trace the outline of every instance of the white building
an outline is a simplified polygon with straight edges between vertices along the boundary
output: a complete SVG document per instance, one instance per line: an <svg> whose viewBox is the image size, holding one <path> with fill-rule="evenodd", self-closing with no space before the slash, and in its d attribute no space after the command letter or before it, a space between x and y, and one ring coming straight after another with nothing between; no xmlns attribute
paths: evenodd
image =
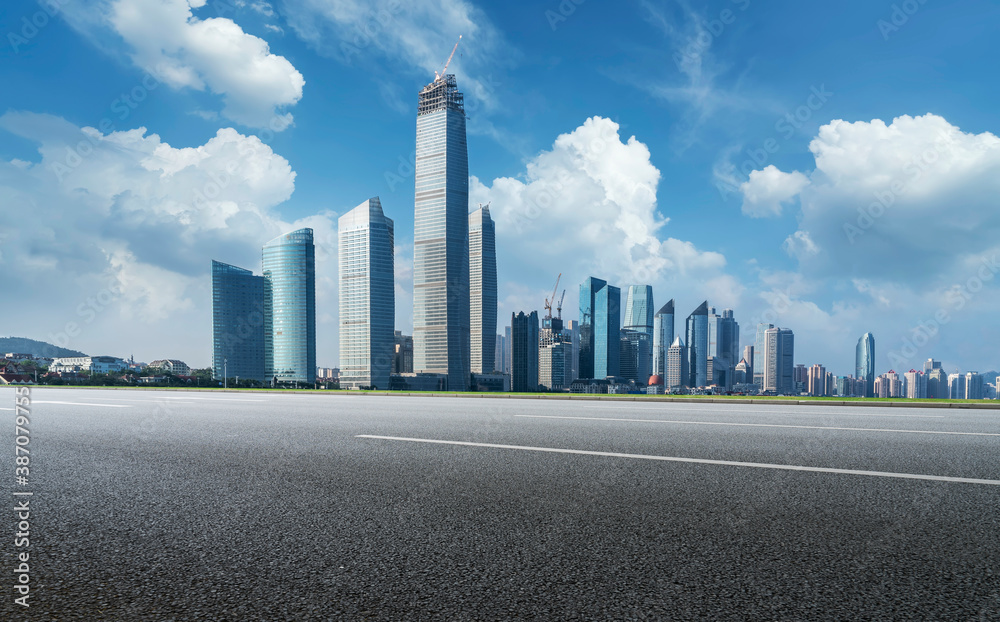
<svg viewBox="0 0 1000 622"><path fill-rule="evenodd" d="M384 215L379 198L375 197L364 202L338 219L340 358L340 387L354 389L372 386L383 390L388 389L396 352L394 327L395 307L394 282L394 222Z"/></svg>
<svg viewBox="0 0 1000 622"><path fill-rule="evenodd" d="M160 360L155 360L148 365L149 368L157 369L177 375L190 375L191 369L187 364L180 360L168 359L162 359Z"/></svg>
<svg viewBox="0 0 1000 622"><path fill-rule="evenodd" d="M49 368L49 372L72 372L87 371L93 373L101 373L103 374L123 371L128 369L128 364L123 359L109 356L99 356L91 357L69 357L55 358Z"/></svg>

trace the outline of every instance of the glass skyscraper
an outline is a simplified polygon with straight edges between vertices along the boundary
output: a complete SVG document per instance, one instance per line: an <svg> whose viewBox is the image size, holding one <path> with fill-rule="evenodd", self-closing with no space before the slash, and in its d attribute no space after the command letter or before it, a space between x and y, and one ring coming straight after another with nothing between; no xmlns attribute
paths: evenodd
<svg viewBox="0 0 1000 622"><path fill-rule="evenodd" d="M495 357L497 318L497 273L495 235L495 228L487 205L469 213L470 310L470 323L471 369L472 373L491 373L495 368Z"/></svg>
<svg viewBox="0 0 1000 622"><path fill-rule="evenodd" d="M539 326L538 315L536 310L527 315L520 311L516 316L512 312L511 331L511 350L512 354L511 367L511 392L531 392L538 391L539 383Z"/></svg>
<svg viewBox="0 0 1000 622"><path fill-rule="evenodd" d="M763 323L759 323L757 327L754 346L753 367L752 366L753 375L752 382L757 384L763 387L764 383L765 367L767 347L766 336L766 331L774 327L773 324Z"/></svg>
<svg viewBox="0 0 1000 622"><path fill-rule="evenodd" d="M780 395L791 395L795 393L794 370L794 335L790 329L778 328L767 328L765 333L764 378L762 388L767 391L773 391ZM761 358L756 353L754 359Z"/></svg>
<svg viewBox="0 0 1000 622"><path fill-rule="evenodd" d="M673 343L674 339L674 300L672 299L655 313L653 321L653 351L652 374L665 378L667 369L667 351Z"/></svg>
<svg viewBox="0 0 1000 622"><path fill-rule="evenodd" d="M419 93L416 135L413 302L414 342L414 371L447 374L449 390L467 390L471 379L468 190L468 162L464 97L458 90L454 74L447 74L424 87Z"/></svg>
<svg viewBox="0 0 1000 622"><path fill-rule="evenodd" d="M341 388L359 388L373 386L379 389L387 389L396 353L394 325L395 304L394 287L394 223L384 215L379 198L375 197L364 202L338 219L339 290L340 382Z"/></svg>
<svg viewBox="0 0 1000 622"><path fill-rule="evenodd" d="M623 326L625 330L637 331L652 336L654 327L654 312L652 287L648 285L630 285L627 291Z"/></svg>
<svg viewBox="0 0 1000 622"><path fill-rule="evenodd" d="M278 236L264 245L262 252L262 263L264 280L265 338L265 375L268 380L276 378L278 383L314 383L316 376L315 282L315 251L312 229L306 228Z"/></svg>
<svg viewBox="0 0 1000 622"><path fill-rule="evenodd" d="M620 334L621 312L620 289L600 279L590 277L580 285L580 300L579 304L580 320L579 377L585 379L601 379L612 376L620 376Z"/></svg>
<svg viewBox="0 0 1000 622"><path fill-rule="evenodd" d="M865 397L874 397L875 365L875 341L872 333L866 332L859 340L856 349L856 377L865 381Z"/></svg>
<svg viewBox="0 0 1000 622"><path fill-rule="evenodd" d="M708 306L706 300L687 317L686 326L687 349L689 358L688 371L690 378L688 386L693 387L704 387L709 385L708 370Z"/></svg>
<svg viewBox="0 0 1000 622"><path fill-rule="evenodd" d="M212 260L213 377L220 380L224 377L250 379L262 382L266 380L265 367L265 348L264 277L255 275L249 270Z"/></svg>

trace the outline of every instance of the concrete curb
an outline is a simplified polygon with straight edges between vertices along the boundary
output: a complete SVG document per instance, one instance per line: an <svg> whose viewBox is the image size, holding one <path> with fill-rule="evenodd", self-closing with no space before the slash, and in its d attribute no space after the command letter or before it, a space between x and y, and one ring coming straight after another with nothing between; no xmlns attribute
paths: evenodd
<svg viewBox="0 0 1000 622"><path fill-rule="evenodd" d="M656 404L670 403L717 404L760 404L790 406L894 407L901 408L940 408L1000 410L1000 400L990 403L977 402L963 403L946 403L911 401L904 399L890 402L885 401L803 400L792 399L780 400L769 398L684 397L594 394L528 394L480 392L463 393L403 392L373 392L294 389L280 390L281 394L301 394L358 397L401 396L416 397L447 397L471 399L526 399L640 402ZM279 393L275 390L249 389L226 389L195 387L138 387L55 385L27 385L33 388L144 391L192 391L218 393Z"/></svg>

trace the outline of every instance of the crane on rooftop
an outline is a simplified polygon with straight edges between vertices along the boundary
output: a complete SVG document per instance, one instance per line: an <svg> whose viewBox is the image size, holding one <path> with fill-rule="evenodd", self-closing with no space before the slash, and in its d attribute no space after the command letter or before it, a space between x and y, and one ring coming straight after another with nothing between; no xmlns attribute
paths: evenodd
<svg viewBox="0 0 1000 622"><path fill-rule="evenodd" d="M440 73L435 71L435 82L436 82L444 78L446 71L452 60L459 44L462 38L462 35L459 36L459 41L457 41L449 57Z"/></svg>
<svg viewBox="0 0 1000 622"><path fill-rule="evenodd" d="M555 302L555 296L558 290L559 282L561 278L561 273L559 273L551 298L546 298L544 307L547 311L545 319L552 319L552 309ZM560 302L560 310L561 308L561 300Z"/></svg>

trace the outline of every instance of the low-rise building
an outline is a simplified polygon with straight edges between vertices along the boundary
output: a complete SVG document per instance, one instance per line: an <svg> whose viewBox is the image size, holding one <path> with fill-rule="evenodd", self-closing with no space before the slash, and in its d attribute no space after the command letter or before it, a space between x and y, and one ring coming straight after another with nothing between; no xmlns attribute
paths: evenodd
<svg viewBox="0 0 1000 622"><path fill-rule="evenodd" d="M104 374L118 372L128 369L128 364L121 358L109 356L87 356L83 357L62 357L53 359L48 371L55 372L85 372Z"/></svg>
<svg viewBox="0 0 1000 622"><path fill-rule="evenodd" d="M147 366L152 369L157 369L177 375L189 375L191 371L190 367L182 361L173 359L163 359L159 360L155 360Z"/></svg>

